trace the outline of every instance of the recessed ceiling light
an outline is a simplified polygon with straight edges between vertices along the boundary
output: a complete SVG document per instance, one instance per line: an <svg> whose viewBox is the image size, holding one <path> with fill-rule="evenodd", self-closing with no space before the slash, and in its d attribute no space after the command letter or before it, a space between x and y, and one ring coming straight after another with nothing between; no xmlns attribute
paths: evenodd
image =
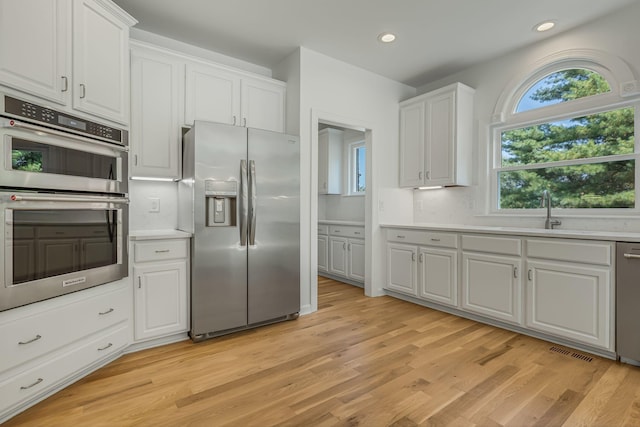
<svg viewBox="0 0 640 427"><path fill-rule="evenodd" d="M396 38L395 34L387 32L386 32L379 34L378 39L378 40L384 43L389 43L393 42Z"/></svg>
<svg viewBox="0 0 640 427"><path fill-rule="evenodd" d="M534 26L534 31L540 32L544 32L549 30L553 28L555 26L555 22L553 21L544 21Z"/></svg>

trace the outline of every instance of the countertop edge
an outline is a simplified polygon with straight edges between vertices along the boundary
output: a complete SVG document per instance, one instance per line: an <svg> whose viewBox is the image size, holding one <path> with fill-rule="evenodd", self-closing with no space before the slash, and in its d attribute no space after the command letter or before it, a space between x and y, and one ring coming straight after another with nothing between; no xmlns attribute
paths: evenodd
<svg viewBox="0 0 640 427"><path fill-rule="evenodd" d="M633 233L609 231L596 231L555 229L551 230L543 229L524 228L469 225L445 224L386 224L380 224L380 228L399 228L404 229L427 230L489 234L510 235L553 238L579 239L586 240L614 241L623 242L640 242L640 233Z"/></svg>
<svg viewBox="0 0 640 427"><path fill-rule="evenodd" d="M359 221L337 220L318 220L318 224L329 225L353 226L365 227L365 223L360 221Z"/></svg>
<svg viewBox="0 0 640 427"><path fill-rule="evenodd" d="M188 238L192 237L192 234L184 231L172 229L164 229L160 230L135 230L129 232L129 236L130 240L135 241L149 240L170 239L179 239Z"/></svg>

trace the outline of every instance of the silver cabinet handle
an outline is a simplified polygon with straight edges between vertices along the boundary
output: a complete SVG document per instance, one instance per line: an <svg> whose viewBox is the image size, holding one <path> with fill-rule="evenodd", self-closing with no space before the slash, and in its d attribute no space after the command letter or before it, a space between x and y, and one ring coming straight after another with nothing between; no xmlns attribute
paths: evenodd
<svg viewBox="0 0 640 427"><path fill-rule="evenodd" d="M518 278L518 267L514 267L513 271L514 277L514 278Z"/></svg>
<svg viewBox="0 0 640 427"><path fill-rule="evenodd" d="M430 179L430 172L428 171L426 171L425 174L426 179Z"/></svg>
<svg viewBox="0 0 640 427"><path fill-rule="evenodd" d="M62 87L61 92L65 92L68 91L68 80L67 76L61 76L61 77L63 84L63 89Z"/></svg>
<svg viewBox="0 0 640 427"><path fill-rule="evenodd" d="M423 261L423 253L420 253L419 258L419 262L422 263Z"/></svg>
<svg viewBox="0 0 640 427"><path fill-rule="evenodd" d="M97 313L102 316L102 315L106 315L110 313L114 312L114 309L112 308L107 309L109 310L102 312Z"/></svg>
<svg viewBox="0 0 640 427"><path fill-rule="evenodd" d="M103 351L113 346L113 344L112 343L108 343L106 346L96 349L99 351Z"/></svg>
<svg viewBox="0 0 640 427"><path fill-rule="evenodd" d="M422 180L423 172L421 171L419 171L419 177L418 175L419 180Z"/></svg>
<svg viewBox="0 0 640 427"><path fill-rule="evenodd" d="M528 279L528 280L532 281L533 279L533 273L531 269L529 269L527 273Z"/></svg>
<svg viewBox="0 0 640 427"><path fill-rule="evenodd" d="M141 276L138 276L138 288L140 289L142 284L141 281Z"/></svg>
<svg viewBox="0 0 640 427"><path fill-rule="evenodd" d="M249 164L249 183L250 187L249 210L249 245L255 245L256 226L257 220L257 194L256 171L255 161L250 159Z"/></svg>
<svg viewBox="0 0 640 427"><path fill-rule="evenodd" d="M358 231L355 231L354 233L355 235L359 235L362 234Z"/></svg>
<svg viewBox="0 0 640 427"><path fill-rule="evenodd" d="M86 86L84 84L80 84L81 93L80 98L82 99L86 97Z"/></svg>
<svg viewBox="0 0 640 427"><path fill-rule="evenodd" d="M24 345L32 343L41 339L42 337L41 335L37 334L35 337L27 341L21 341L17 343L20 345Z"/></svg>
<svg viewBox="0 0 640 427"><path fill-rule="evenodd" d="M243 119L243 127L246 127L246 123L247 123L246 117L244 118Z"/></svg>
<svg viewBox="0 0 640 427"><path fill-rule="evenodd" d="M343 250L346 250L346 242L343 242Z"/></svg>
<svg viewBox="0 0 640 427"><path fill-rule="evenodd" d="M233 125L236 125L237 121L237 119L235 115L233 117Z"/></svg>
<svg viewBox="0 0 640 427"><path fill-rule="evenodd" d="M134 155L134 165L137 166L138 164L138 155L136 155L138 154Z"/></svg>
<svg viewBox="0 0 640 427"><path fill-rule="evenodd" d="M404 239L407 237L403 235L397 235L396 238L403 239Z"/></svg>
<svg viewBox="0 0 640 427"><path fill-rule="evenodd" d="M335 228L334 233L341 233L341 230L337 229L336 230Z"/></svg>
<svg viewBox="0 0 640 427"><path fill-rule="evenodd" d="M249 190L247 162L244 159L240 161L240 200L239 219L240 225L239 229L240 235L240 246L246 246L247 242L247 234L248 216L249 202L248 204ZM234 117L234 125L235 123L235 115Z"/></svg>
<svg viewBox="0 0 640 427"><path fill-rule="evenodd" d="M416 257L415 255L417 254L413 253L412 254L412 261L416 262L414 261L416 261Z"/></svg>
<svg viewBox="0 0 640 427"><path fill-rule="evenodd" d="M155 253L169 253L170 251L169 249L166 249L162 250L155 250Z"/></svg>
<svg viewBox="0 0 640 427"><path fill-rule="evenodd" d="M624 253L623 256L628 259L640 259L640 255L636 254L626 253Z"/></svg>
<svg viewBox="0 0 640 427"><path fill-rule="evenodd" d="M43 380L42 378L38 378L35 382L27 386L21 386L20 389L22 390L26 390L31 388L43 382Z"/></svg>
<svg viewBox="0 0 640 427"><path fill-rule="evenodd" d="M438 238L431 238L430 240L434 242L439 242L442 240Z"/></svg>

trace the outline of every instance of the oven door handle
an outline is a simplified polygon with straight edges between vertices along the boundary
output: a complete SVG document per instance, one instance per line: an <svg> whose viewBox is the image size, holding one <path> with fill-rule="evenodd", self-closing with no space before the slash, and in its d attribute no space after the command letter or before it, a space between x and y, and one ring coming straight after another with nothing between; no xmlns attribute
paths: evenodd
<svg viewBox="0 0 640 427"><path fill-rule="evenodd" d="M103 142L86 137L79 136L50 129L10 119L2 118L0 121L0 127L7 128L14 128L24 130L42 135L48 135L60 138L63 138L104 147L128 153L129 149L127 146L122 146L116 143Z"/></svg>
<svg viewBox="0 0 640 427"><path fill-rule="evenodd" d="M9 201L33 201L42 202L40 201L51 202L105 202L119 204L129 204L129 199L126 197L115 197L93 196L65 196L31 195L18 195L14 194L9 197Z"/></svg>

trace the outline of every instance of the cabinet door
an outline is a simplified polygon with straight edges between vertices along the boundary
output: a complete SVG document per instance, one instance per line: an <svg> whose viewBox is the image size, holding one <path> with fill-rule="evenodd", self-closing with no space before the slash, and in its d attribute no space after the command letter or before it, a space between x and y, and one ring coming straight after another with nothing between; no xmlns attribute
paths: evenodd
<svg viewBox="0 0 640 427"><path fill-rule="evenodd" d="M457 306L457 251L451 250L428 248L423 247L419 249L419 295L423 298L437 302L453 306Z"/></svg>
<svg viewBox="0 0 640 427"><path fill-rule="evenodd" d="M471 253L463 253L462 305L464 309L504 321L521 324L521 308L522 304L520 270L521 272L521 260L517 258Z"/></svg>
<svg viewBox="0 0 640 427"><path fill-rule="evenodd" d="M55 102L65 104L69 93L70 63L71 56L69 50L71 45L70 30L70 17L69 2L62 0L53 0L44 2L40 0L22 0L18 1L0 1L0 83Z"/></svg>
<svg viewBox="0 0 640 427"><path fill-rule="evenodd" d="M526 327L591 345L613 350L611 331L612 319L611 307L613 295L609 269L578 264L537 261L528 261L527 266L528 283L527 290L527 304Z"/></svg>
<svg viewBox="0 0 640 427"><path fill-rule="evenodd" d="M187 331L188 327L187 314L187 268L185 260L160 265L138 266L134 267L135 305L135 340L157 337Z"/></svg>
<svg viewBox="0 0 640 427"><path fill-rule="evenodd" d="M192 125L195 120L202 120L237 125L241 125L240 110L240 77L236 74L212 67L195 64L186 64L185 124Z"/></svg>
<svg viewBox="0 0 640 427"><path fill-rule="evenodd" d="M129 26L95 0L73 0L73 108L127 125L129 121L129 53L128 48Z"/></svg>
<svg viewBox="0 0 640 427"><path fill-rule="evenodd" d="M181 178L181 139L180 116L183 96L184 74L184 65L168 56L140 50L132 50L131 90L132 120L131 132L132 160L131 175L137 177L170 178L177 179Z"/></svg>
<svg viewBox="0 0 640 427"><path fill-rule="evenodd" d="M455 155L454 151L455 141L455 92L451 91L428 99L426 103L425 148L424 156L425 172L425 178L424 182L426 186L446 185L455 183Z"/></svg>
<svg viewBox="0 0 640 427"><path fill-rule="evenodd" d="M318 137L318 151L319 155L318 162L318 194L342 194L342 164L343 142L343 132L339 130L326 128L320 131Z"/></svg>
<svg viewBox="0 0 640 427"><path fill-rule="evenodd" d="M243 126L273 131L283 133L285 129L285 86L280 84L246 78L243 78L241 82L241 113Z"/></svg>
<svg viewBox="0 0 640 427"><path fill-rule="evenodd" d="M392 290L412 295L417 295L417 247L408 245L389 243L387 246L387 273L386 288Z"/></svg>
<svg viewBox="0 0 640 427"><path fill-rule="evenodd" d="M365 241L360 239L348 239L348 270L349 278L360 282L364 282L365 276Z"/></svg>
<svg viewBox="0 0 640 427"><path fill-rule="evenodd" d="M336 275L347 277L347 239L345 238L329 236L329 272Z"/></svg>
<svg viewBox="0 0 640 427"><path fill-rule="evenodd" d="M423 162L424 157L425 127L425 102L419 102L411 105L404 106L400 108L400 187L418 187L424 184L423 176L424 169Z"/></svg>
<svg viewBox="0 0 640 427"><path fill-rule="evenodd" d="M68 273L73 271L77 271L79 260L79 239L37 239L37 263L38 267L37 278L48 277Z"/></svg>
<svg viewBox="0 0 640 427"><path fill-rule="evenodd" d="M328 236L322 235L317 236L318 248L318 258L317 267L319 272L328 272Z"/></svg>

